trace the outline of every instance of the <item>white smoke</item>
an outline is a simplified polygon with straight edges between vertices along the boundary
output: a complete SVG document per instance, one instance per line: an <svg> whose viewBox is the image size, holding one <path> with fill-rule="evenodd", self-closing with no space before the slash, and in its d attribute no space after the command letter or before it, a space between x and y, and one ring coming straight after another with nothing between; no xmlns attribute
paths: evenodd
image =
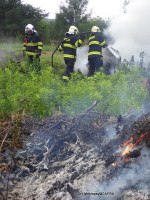
<svg viewBox="0 0 150 200"><path fill-rule="evenodd" d="M100 197L101 196L90 197L90 200L98 200L102 198L103 200L107 200L112 199L110 200L123 199L127 199L122 197L123 196L129 191L131 192L132 190L137 192L141 191L148 195L150 191L149 188L149 182L150 166L150 162L149 158L150 154L148 148L144 147L145 148L141 151L141 155L137 158L136 165L135 163L131 164L130 168L123 168L121 173L119 177L115 177L111 179L106 183L101 183L96 180L89 185L88 185L87 189L85 186L84 192L99 193L103 192L104 193L113 193L115 194L110 196L108 195L104 195ZM145 198L138 198L141 199L149 199L149 197ZM136 198L131 198L134 199Z"/></svg>
<svg viewBox="0 0 150 200"><path fill-rule="evenodd" d="M83 75L84 75L84 76L88 74L89 69L88 68L88 52L89 48L86 44L85 46L77 48L77 53L76 51L77 57L76 62L74 66L74 71L79 72Z"/></svg>
<svg viewBox="0 0 150 200"><path fill-rule="evenodd" d="M122 13L122 14L112 19L111 24L108 30L109 34L112 36L115 41L113 45L114 48L118 50L121 55L122 59L126 59L126 60L130 61L132 55L134 55L134 57L135 61L139 63L140 61L140 53L144 51L144 61L146 65L150 62L150 50L149 52L150 46L150 31L149 24L148 20L150 19L150 1L148 0L130 0L129 3L126 8L126 13Z"/></svg>
<svg viewBox="0 0 150 200"><path fill-rule="evenodd" d="M112 74L114 74L114 72L118 66L120 58L119 52L114 49L110 47L107 48L102 48L103 56L103 65L107 72L107 73ZM89 68L88 55L89 47L90 46L87 45L77 48L77 58L74 66L74 70L75 72L79 72L84 76L88 75Z"/></svg>

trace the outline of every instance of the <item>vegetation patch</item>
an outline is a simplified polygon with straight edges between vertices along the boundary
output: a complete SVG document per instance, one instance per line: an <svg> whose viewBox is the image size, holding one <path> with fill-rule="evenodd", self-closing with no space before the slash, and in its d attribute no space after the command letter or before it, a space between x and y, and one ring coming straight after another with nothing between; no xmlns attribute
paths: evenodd
<svg viewBox="0 0 150 200"><path fill-rule="evenodd" d="M140 68L136 67L130 68L128 73L120 69L112 76L105 75L103 72L97 74L93 77L83 77L77 73L73 73L71 78L68 83L63 82L62 78L61 78L64 71L64 65L61 61L57 60L58 63L55 63L55 68L52 68L44 59L41 61L42 69L38 74L35 70L31 71L26 70L27 64L22 62L19 66L17 63L9 63L4 69L0 68L0 110L1 118L15 111L24 112L39 119L54 115L53 110L61 109L62 112L75 115L83 112L95 101L100 101L96 108L99 112L114 115L124 114L130 107L140 108L147 95L147 90L143 86L144 77Z"/></svg>

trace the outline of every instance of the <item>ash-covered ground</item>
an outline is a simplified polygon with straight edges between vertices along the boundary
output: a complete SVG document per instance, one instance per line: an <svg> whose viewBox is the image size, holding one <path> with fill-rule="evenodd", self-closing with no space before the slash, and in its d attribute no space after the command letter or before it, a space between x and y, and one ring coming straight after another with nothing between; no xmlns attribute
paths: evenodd
<svg viewBox="0 0 150 200"><path fill-rule="evenodd" d="M101 115L92 109L87 110L86 112L74 117L66 115L59 115L48 118L38 124L32 133L25 137L23 148L16 152L11 163L9 172L1 174L0 194L2 199L25 200L73 200L97 200L101 199L124 200L139 200L150 199L150 182L149 178L150 170L150 155L149 151L150 143L150 114L148 104L141 112L135 115L128 113L124 116L115 117L111 117L107 115ZM129 155L121 156L125 149L123 143L131 144L130 138L133 137L132 143L135 144L141 135L144 135L140 141L129 151Z"/></svg>

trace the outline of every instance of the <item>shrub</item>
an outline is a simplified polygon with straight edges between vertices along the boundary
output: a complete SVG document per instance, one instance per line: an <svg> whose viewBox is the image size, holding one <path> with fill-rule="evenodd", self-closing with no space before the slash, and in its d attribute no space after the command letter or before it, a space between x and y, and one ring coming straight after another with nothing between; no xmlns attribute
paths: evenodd
<svg viewBox="0 0 150 200"><path fill-rule="evenodd" d="M60 108L62 112L75 115L85 111L87 109L92 105L94 101L99 101L99 104L94 108L99 112L114 115L125 114L128 109L132 106L139 109L147 95L147 91L142 85L144 77L142 71L138 68L133 67L126 73L121 69L119 70L112 76L105 75L103 72L97 73L92 77L83 77L77 73L73 73L68 83L63 82L61 78L63 72L62 68L59 72L56 72L62 64L62 62L55 63L55 70L50 65L50 63L43 59L41 63L42 68L40 72L32 71L26 72L26 63L22 63L19 65L16 63L10 63L3 69L0 68L0 115L3 117L15 111L24 112L37 118L41 118L53 115L54 108L56 111Z"/></svg>

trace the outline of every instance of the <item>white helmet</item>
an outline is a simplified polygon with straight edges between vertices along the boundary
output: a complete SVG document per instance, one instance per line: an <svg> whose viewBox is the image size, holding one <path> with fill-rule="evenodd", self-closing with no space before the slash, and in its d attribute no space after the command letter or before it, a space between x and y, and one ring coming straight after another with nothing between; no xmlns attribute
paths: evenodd
<svg viewBox="0 0 150 200"><path fill-rule="evenodd" d="M91 32L101 32L99 27L95 26L93 26L91 30Z"/></svg>
<svg viewBox="0 0 150 200"><path fill-rule="evenodd" d="M25 29L25 33L28 33L26 32L31 31L33 34L34 30L34 26L31 24L27 24L29 25L26 25Z"/></svg>
<svg viewBox="0 0 150 200"><path fill-rule="evenodd" d="M75 35L79 33L78 29L74 26L70 26L68 33L71 34L75 34Z"/></svg>

